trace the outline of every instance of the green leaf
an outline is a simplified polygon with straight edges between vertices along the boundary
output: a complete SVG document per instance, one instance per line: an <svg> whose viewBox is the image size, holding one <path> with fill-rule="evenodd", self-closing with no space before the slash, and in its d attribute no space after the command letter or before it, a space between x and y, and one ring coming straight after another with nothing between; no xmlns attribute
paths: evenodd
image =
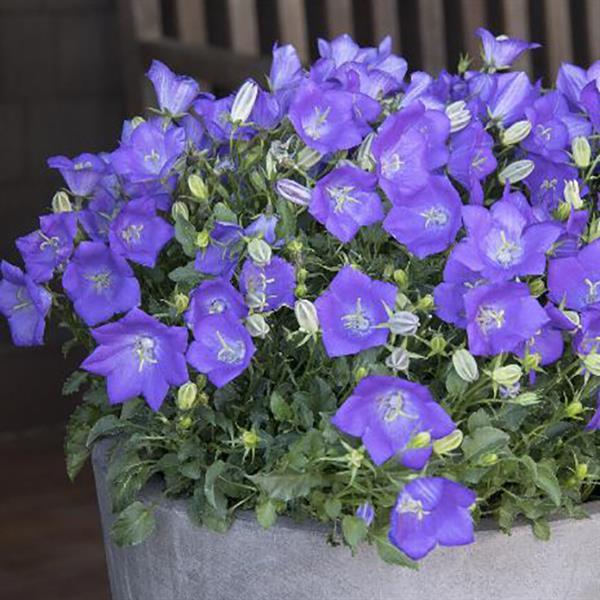
<svg viewBox="0 0 600 600"><path fill-rule="evenodd" d="M461 378L453 369L448 374L446 378L445 384L446 388L449 394L454 396L459 397L466 391L468 387L468 383Z"/></svg>
<svg viewBox="0 0 600 600"><path fill-rule="evenodd" d="M223 504L225 500L221 493L217 490L216 483L218 478L226 469L228 465L224 462L219 460L215 462L207 469L204 484L204 491L206 499L213 508L218 511L223 511Z"/></svg>
<svg viewBox="0 0 600 600"><path fill-rule="evenodd" d="M285 501L289 501L298 498L307 496L311 490L322 482L322 478L318 474L308 473L283 472L281 473L259 474L249 477L257 485L271 498Z"/></svg>
<svg viewBox="0 0 600 600"><path fill-rule="evenodd" d="M383 536L377 536L375 540L379 557L388 564L397 565L409 568L413 570L419 570L419 564L411 559L397 548L391 544L387 537Z"/></svg>
<svg viewBox="0 0 600 600"><path fill-rule="evenodd" d="M359 543L365 539L368 531L368 527L364 520L355 516L345 515L342 520L342 532L345 540L353 549L357 547Z"/></svg>
<svg viewBox="0 0 600 600"><path fill-rule="evenodd" d="M256 516L258 521L263 528L267 529L274 525L277 519L277 512L275 503L270 500L267 500L256 505Z"/></svg>
<svg viewBox="0 0 600 600"><path fill-rule="evenodd" d="M108 415L99 419L90 430L87 439L86 444L89 448L99 438L117 433L123 429L126 424L115 416L113 415Z"/></svg>
<svg viewBox="0 0 600 600"><path fill-rule="evenodd" d="M276 420L281 421L285 421L289 420L293 417L293 413L292 409L289 404L285 401L282 395L279 392L275 391L271 394L270 401L270 408L272 413Z"/></svg>
<svg viewBox="0 0 600 600"><path fill-rule="evenodd" d="M168 274L169 279L175 283L184 284L190 287L194 286L201 281L202 275L194 268L194 261L191 261L184 266L178 267Z"/></svg>
<svg viewBox="0 0 600 600"><path fill-rule="evenodd" d="M82 371L76 371L67 377L64 383L62 390L62 395L70 395L76 393L81 387L89 377L89 373Z"/></svg>
<svg viewBox="0 0 600 600"><path fill-rule="evenodd" d="M197 235L195 227L187 220L178 215L175 224L175 237L182 247L185 254L189 257L195 257L198 249L195 244Z"/></svg>
<svg viewBox="0 0 600 600"><path fill-rule="evenodd" d="M155 529L156 523L153 510L147 507L141 501L135 501L119 513L111 528L111 536L115 543L121 547L138 545L150 536Z"/></svg>
<svg viewBox="0 0 600 600"><path fill-rule="evenodd" d="M237 223L237 219L236 215L227 205L222 202L215 203L213 210L213 214L214 220L220 222Z"/></svg>
<svg viewBox="0 0 600 600"><path fill-rule="evenodd" d="M556 506L560 506L562 494L559 482L555 474L555 469L551 463L543 461L537 464L537 476L534 481L537 487L544 491Z"/></svg>
<svg viewBox="0 0 600 600"><path fill-rule="evenodd" d="M90 455L90 451L86 443L90 427L72 424L69 424L65 441L65 454L67 475L72 482L75 479L87 461Z"/></svg>
<svg viewBox="0 0 600 600"><path fill-rule="evenodd" d="M474 430L470 435L466 436L463 442L462 449L466 460L476 460L487 453L496 451L506 446L510 438L508 434L501 430L490 426L485 426Z"/></svg>
<svg viewBox="0 0 600 600"><path fill-rule="evenodd" d="M279 217L276 229L278 236L285 239L292 239L296 234L296 217L289 201L277 196L275 203L275 209Z"/></svg>
<svg viewBox="0 0 600 600"><path fill-rule="evenodd" d="M533 522L532 529L535 537L541 540L546 541L550 539L551 535L551 531L550 526L547 520L543 519L539 519Z"/></svg>
<svg viewBox="0 0 600 600"><path fill-rule="evenodd" d="M342 508L342 504L338 499L334 498L330 498L325 501L324 506L325 511L328 516L332 519L338 518L341 512Z"/></svg>

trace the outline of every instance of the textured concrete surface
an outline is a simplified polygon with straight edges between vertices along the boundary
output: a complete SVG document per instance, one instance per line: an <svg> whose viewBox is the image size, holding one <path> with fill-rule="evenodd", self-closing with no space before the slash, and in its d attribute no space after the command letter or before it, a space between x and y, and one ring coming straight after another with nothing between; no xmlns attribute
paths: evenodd
<svg viewBox="0 0 600 600"><path fill-rule="evenodd" d="M106 538L111 521L104 479L106 467L99 446L95 452L94 463L107 552L113 600L285 600L479 600L600 600L600 577L596 569L600 556L600 508L597 503L589 505L591 520L561 520L553 522L551 542L540 542L534 538L528 526L517 526L510 537L488 528L479 531L476 543L468 547L436 550L423 562L419 573L382 563L373 548L366 546L353 558L347 549L328 547L323 528L317 524L298 525L286 519L280 519L275 527L267 531L262 530L251 515L242 515L225 536L196 527L189 522L183 503L161 500L156 513L158 529L150 540L136 548L118 549ZM148 496L156 495L156 490L149 490Z"/></svg>

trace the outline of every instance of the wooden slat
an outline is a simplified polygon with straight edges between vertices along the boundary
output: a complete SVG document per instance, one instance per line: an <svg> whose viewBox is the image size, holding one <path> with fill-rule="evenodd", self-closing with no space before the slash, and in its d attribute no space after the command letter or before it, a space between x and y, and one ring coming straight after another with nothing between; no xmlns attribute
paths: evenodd
<svg viewBox="0 0 600 600"><path fill-rule="evenodd" d="M600 0L586 0L587 37L588 39L588 48L590 63L600 59Z"/></svg>
<svg viewBox="0 0 600 600"><path fill-rule="evenodd" d="M185 43L206 43L207 37L207 27L205 11L204 0L177 0L177 16L178 38Z"/></svg>
<svg viewBox="0 0 600 600"><path fill-rule="evenodd" d="M259 55L259 47L258 26L255 3L249 0L228 0L229 17L232 48L237 52L250 55Z"/></svg>
<svg viewBox="0 0 600 600"><path fill-rule="evenodd" d="M303 63L307 64L309 57L309 47L307 39L307 24L304 0L277 0L277 9L279 21L280 40L282 44L287 43L292 44L296 49Z"/></svg>
<svg viewBox="0 0 600 600"><path fill-rule="evenodd" d="M546 41L545 48L548 58L548 77L553 82L562 61L572 61L573 50L571 34L571 24L569 7L569 3L564 0L545 0L545 17Z"/></svg>
<svg viewBox="0 0 600 600"><path fill-rule="evenodd" d="M352 4L352 0L325 0L328 39L332 39L346 33L352 36L354 31Z"/></svg>
<svg viewBox="0 0 600 600"><path fill-rule="evenodd" d="M485 3L480 0L460 0L460 7L463 37L463 52L466 51L472 59L477 60L480 54L480 39L474 34L478 27L486 27L486 16Z"/></svg>
<svg viewBox="0 0 600 600"><path fill-rule="evenodd" d="M503 17L505 34L514 37L525 40L529 40L529 20L528 0L502 0ZM523 70L532 75L532 62L530 52L526 52L515 64L515 68Z"/></svg>
<svg viewBox="0 0 600 600"><path fill-rule="evenodd" d="M372 0L372 8L375 43L379 43L383 38L389 35L392 39L393 52L401 53L401 45L400 30L398 16L398 8L396 0Z"/></svg>
<svg viewBox="0 0 600 600"><path fill-rule="evenodd" d="M143 60L149 62L152 58L156 58L164 62L177 72L205 79L216 87L234 88L250 76L261 82L270 67L270 58L264 57L254 57L214 46L190 45L183 45L175 40L164 38L163 39L146 41L141 44L141 53Z"/></svg>
<svg viewBox="0 0 600 600"><path fill-rule="evenodd" d="M443 4L441 0L421 0L419 3L419 24L423 65L423 69L435 73L437 73L446 66L446 53Z"/></svg>
<svg viewBox="0 0 600 600"><path fill-rule="evenodd" d="M159 0L128 0L132 6L134 22L134 30L138 38L154 38L162 36L161 6Z"/></svg>

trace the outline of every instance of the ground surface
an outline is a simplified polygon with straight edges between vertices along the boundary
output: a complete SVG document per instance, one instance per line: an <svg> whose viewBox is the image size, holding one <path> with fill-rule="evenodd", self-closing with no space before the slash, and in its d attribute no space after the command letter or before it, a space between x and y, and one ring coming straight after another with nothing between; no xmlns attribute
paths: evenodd
<svg viewBox="0 0 600 600"><path fill-rule="evenodd" d="M65 472L62 445L62 427L40 432L0 437L0 600L109 600L104 554L99 523L92 475L89 465L73 485L68 479Z"/></svg>

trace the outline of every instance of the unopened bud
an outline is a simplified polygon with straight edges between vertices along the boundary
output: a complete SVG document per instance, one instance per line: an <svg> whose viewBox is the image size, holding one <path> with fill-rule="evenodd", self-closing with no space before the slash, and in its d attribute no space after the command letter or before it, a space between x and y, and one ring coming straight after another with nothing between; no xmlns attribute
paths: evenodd
<svg viewBox="0 0 600 600"><path fill-rule="evenodd" d="M544 293L546 288L544 280L541 278L535 278L529 282L529 289L531 294L535 297L539 297Z"/></svg>
<svg viewBox="0 0 600 600"><path fill-rule="evenodd" d="M407 311L399 311L392 314L388 322L388 327L393 334L405 336L413 335L417 332L420 322L419 317L416 315Z"/></svg>
<svg viewBox="0 0 600 600"><path fill-rule="evenodd" d="M177 424L180 429L185 430L189 429L192 426L193 422L192 418L188 415L182 415L178 420Z"/></svg>
<svg viewBox="0 0 600 600"><path fill-rule="evenodd" d="M455 371L462 380L468 383L471 383L475 381L479 378L479 373L477 363L472 354L467 349L457 349L452 356L452 361Z"/></svg>
<svg viewBox="0 0 600 600"><path fill-rule="evenodd" d="M433 442L433 451L438 455L445 455L460 447L464 438L462 431L456 428L453 432L442 438L438 439Z"/></svg>
<svg viewBox="0 0 600 600"><path fill-rule="evenodd" d="M189 221L189 210L186 204L180 201L173 202L171 209L171 216L175 221L179 218L184 220Z"/></svg>
<svg viewBox="0 0 600 600"><path fill-rule="evenodd" d="M420 432L411 439L408 447L411 449L419 449L429 447L431 444L431 435L428 431Z"/></svg>
<svg viewBox="0 0 600 600"><path fill-rule="evenodd" d="M262 239L254 238L248 244L248 254L254 263L260 267L264 267L270 263L272 256L272 250L269 244Z"/></svg>
<svg viewBox="0 0 600 600"><path fill-rule="evenodd" d="M585 370L595 376L600 376L600 354L594 351L595 352L591 352L583 357L583 363Z"/></svg>
<svg viewBox="0 0 600 600"><path fill-rule="evenodd" d="M294 311L300 330L311 335L317 333L319 329L319 320L315 305L310 300L302 299L295 302Z"/></svg>
<svg viewBox="0 0 600 600"><path fill-rule="evenodd" d="M525 372L535 371L539 366L541 361L541 356L538 352L534 352L526 355L522 360L522 366Z"/></svg>
<svg viewBox="0 0 600 600"><path fill-rule="evenodd" d="M375 135L372 131L364 139L357 151L356 160L359 167L364 170L371 171L375 165L375 161L372 152L372 145Z"/></svg>
<svg viewBox="0 0 600 600"><path fill-rule="evenodd" d="M504 387L511 388L521 379L523 372L521 366L513 364L495 368L492 373L492 380L499 385Z"/></svg>
<svg viewBox="0 0 600 600"><path fill-rule="evenodd" d="M576 470L576 475L579 480L583 480L587 477L588 473L588 465L585 463L581 463L577 465Z"/></svg>
<svg viewBox="0 0 600 600"><path fill-rule="evenodd" d="M443 336L439 335L435 335L431 340L430 345L431 350L433 354L439 354L443 353L446 347L447 343Z"/></svg>
<svg viewBox="0 0 600 600"><path fill-rule="evenodd" d="M174 296L174 304L177 314L181 314L188 308L189 304L189 297L185 294L179 293Z"/></svg>
<svg viewBox="0 0 600 600"><path fill-rule="evenodd" d="M198 248L202 249L206 248L209 244L210 240L210 235L208 231L204 230L198 232L196 238L195 244Z"/></svg>
<svg viewBox="0 0 600 600"><path fill-rule="evenodd" d="M528 120L522 120L516 122L506 129L501 135L502 144L506 146L514 145L522 141L529 136L532 129L532 123Z"/></svg>
<svg viewBox="0 0 600 600"><path fill-rule="evenodd" d="M268 324L263 316L259 314L254 314L247 317L246 322L246 328L252 337L264 338L269 334L270 328Z"/></svg>
<svg viewBox="0 0 600 600"><path fill-rule="evenodd" d="M579 184L577 180L567 180L565 183L564 190L563 192L565 201L568 205L572 206L575 210L580 210L583 206L583 201L580 194L580 189Z"/></svg>
<svg viewBox="0 0 600 600"><path fill-rule="evenodd" d="M472 116L466 104L462 99L451 104L446 107L445 112L450 121L451 131L453 133L462 130L468 125L471 120Z"/></svg>
<svg viewBox="0 0 600 600"><path fill-rule="evenodd" d="M308 291L307 286L303 283L301 283L296 286L295 291L296 296L301 298L307 295Z"/></svg>
<svg viewBox="0 0 600 600"><path fill-rule="evenodd" d="M244 124L248 119L254 107L258 92L258 87L256 83L252 81L246 81L240 88L236 94L231 109L231 121L236 124Z"/></svg>
<svg viewBox="0 0 600 600"><path fill-rule="evenodd" d="M409 280L408 275L403 269L398 269L393 272L393 278L395 282L399 287L403 288L407 286Z"/></svg>
<svg viewBox="0 0 600 600"><path fill-rule="evenodd" d="M482 456L481 457L478 462L481 466L483 466L487 467L495 465L498 461L498 455L495 453L487 453Z"/></svg>
<svg viewBox="0 0 600 600"><path fill-rule="evenodd" d="M259 170L253 170L249 176L250 181L255 189L259 192L265 192L267 189L267 185L263 176Z"/></svg>
<svg viewBox="0 0 600 600"><path fill-rule="evenodd" d="M582 168L586 168L590 165L591 159L591 148L588 139L582 136L577 136L572 141L572 153L574 161L577 167Z"/></svg>
<svg viewBox="0 0 600 600"><path fill-rule="evenodd" d="M276 191L281 197L295 204L302 206L307 206L310 202L312 193L310 189L291 179L281 179L275 184Z"/></svg>
<svg viewBox="0 0 600 600"><path fill-rule="evenodd" d="M563 222L568 220L571 214L572 206L567 202L563 201L558 204L553 214L556 220Z"/></svg>
<svg viewBox="0 0 600 600"><path fill-rule="evenodd" d="M500 183L503 185L508 181L512 184L516 183L528 177L534 169L535 165L532 160L524 159L512 163L505 167L498 175Z"/></svg>
<svg viewBox="0 0 600 600"><path fill-rule="evenodd" d="M208 200L208 188L205 182L202 177L197 174L191 174L188 178L187 182L191 193L194 198L201 201L205 201Z"/></svg>
<svg viewBox="0 0 600 600"><path fill-rule="evenodd" d="M59 213L72 212L72 205L70 201L69 196L63 191L58 191L54 196L52 200L52 209L54 213Z"/></svg>
<svg viewBox="0 0 600 600"><path fill-rule="evenodd" d="M368 375L369 370L365 367L360 367L358 368L357 368L354 375L355 375L355 380L358 382Z"/></svg>
<svg viewBox="0 0 600 600"><path fill-rule="evenodd" d="M356 469L360 468L364 461L364 451L361 449L350 449L350 450L345 457L350 467Z"/></svg>
<svg viewBox="0 0 600 600"><path fill-rule="evenodd" d="M195 383L191 382L187 382L178 388L176 404L178 408L183 411L190 411L197 403L198 389Z"/></svg>
<svg viewBox="0 0 600 600"><path fill-rule="evenodd" d="M296 255L300 254L303 248L303 244L300 240L294 239L287 244L287 249L292 255Z"/></svg>
<svg viewBox="0 0 600 600"><path fill-rule="evenodd" d="M565 413L567 417L572 418L576 417L583 412L584 408L582 403L578 400L574 400L567 405L565 409Z"/></svg>
<svg viewBox="0 0 600 600"><path fill-rule="evenodd" d="M297 156L296 163L297 166L305 171L308 170L314 166L320 161L322 156L319 152L312 148L306 146L299 151Z"/></svg>
<svg viewBox="0 0 600 600"><path fill-rule="evenodd" d="M260 442L260 436L253 430L243 430L241 438L243 445L246 450L251 450L256 449Z"/></svg>
<svg viewBox="0 0 600 600"><path fill-rule="evenodd" d="M404 371L408 370L410 363L410 358L408 353L405 349L401 348L394 348L389 356L386 358L385 363L387 367L395 371Z"/></svg>
<svg viewBox="0 0 600 600"><path fill-rule="evenodd" d="M427 312L433 309L435 305L434 299L431 294L426 294L425 296L421 297L418 301L416 306L417 310L424 311L422 312Z"/></svg>

